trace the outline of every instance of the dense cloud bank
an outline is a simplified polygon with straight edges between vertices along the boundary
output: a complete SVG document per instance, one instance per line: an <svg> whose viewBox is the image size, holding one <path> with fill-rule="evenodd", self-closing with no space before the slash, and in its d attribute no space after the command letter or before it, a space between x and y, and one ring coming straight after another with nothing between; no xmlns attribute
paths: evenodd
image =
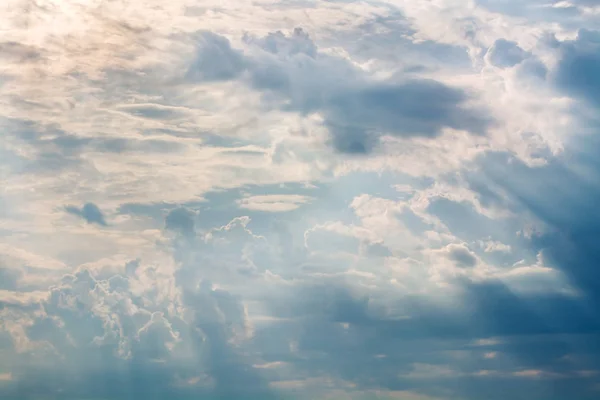
<svg viewBox="0 0 600 400"><path fill-rule="evenodd" d="M523 399L597 399L600 392L600 249L600 165L598 159L600 124L600 8L595 0L539 1L339 2L314 1L266 2L30 2L11 0L0 8L4 37L0 45L0 178L0 397L8 399L254 399L323 398L436 400Z"/></svg>

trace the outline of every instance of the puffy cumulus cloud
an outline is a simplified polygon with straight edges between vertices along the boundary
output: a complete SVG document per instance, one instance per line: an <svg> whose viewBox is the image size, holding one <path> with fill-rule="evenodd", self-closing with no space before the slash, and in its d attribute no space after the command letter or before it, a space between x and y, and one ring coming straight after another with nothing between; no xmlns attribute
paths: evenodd
<svg viewBox="0 0 600 400"><path fill-rule="evenodd" d="M232 48L228 39L210 33L201 33L196 58L187 74L188 80L230 80L236 78L244 72L250 85L265 92L266 99L276 102L282 109L306 114L319 113L324 119L323 123L330 133L330 143L338 150L345 153L370 153L378 141L378 137L387 134L408 137L416 136L433 137L439 136L445 127L483 135L492 120L483 109L477 110L467 104L472 96L462 89L430 79L377 80L344 58L321 52L303 29L297 28L288 36L279 31L263 37L245 36L243 41L251 46L247 55L240 50Z"/></svg>
<svg viewBox="0 0 600 400"><path fill-rule="evenodd" d="M235 296L204 281L195 286L179 280L192 265L158 265L140 260L112 264L107 270L107 261L94 264L82 265L74 273L65 275L40 298L32 300L28 307L3 303L3 326L10 337L8 350L12 348L18 353L3 361L3 367L10 368L15 383L4 388L7 396L33 397L42 393L59 394L74 398L87 392L91 395L124 398L133 395L162 396L175 393L185 396L237 396L249 394L268 399L269 391L258 375L254 373L235 343L248 335L247 316L243 306ZM230 384L234 376L238 381L237 385ZM14 324L24 329L7 328ZM199 374L209 378L198 379Z"/></svg>
<svg viewBox="0 0 600 400"><path fill-rule="evenodd" d="M431 400L596 398L600 373L597 227L598 181L598 8L593 1L389 1L199 2L194 1L30 2L9 0L0 5L0 59L0 180L0 397L10 399L64 398L70 399L184 399L389 398Z"/></svg>
<svg viewBox="0 0 600 400"><path fill-rule="evenodd" d="M411 79L385 81L375 80L343 58L321 53L301 29L296 29L289 38L280 33L256 40L248 39L251 43L258 43L261 47L279 58L278 62L259 69L253 80L255 85L286 97L285 107L305 112L317 112L323 115L325 124L331 135L331 142L338 151L349 153L369 153L377 142L378 136L389 134L404 137L418 136L433 137L440 135L443 128L452 128L482 135L491 120L483 110L479 112L465 105L470 96L462 89L449 86L431 79Z"/></svg>

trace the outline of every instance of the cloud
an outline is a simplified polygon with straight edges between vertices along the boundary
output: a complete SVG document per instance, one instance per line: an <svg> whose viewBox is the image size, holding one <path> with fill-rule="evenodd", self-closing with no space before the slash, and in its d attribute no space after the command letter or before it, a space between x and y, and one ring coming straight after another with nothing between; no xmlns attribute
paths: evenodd
<svg viewBox="0 0 600 400"><path fill-rule="evenodd" d="M412 1L354 2L204 2L201 7L192 0L28 4L10 0L0 11L6 22L0 71L0 177L0 397L13 400L42 397L131 399L333 398L482 399L595 399L599 375L597 255L597 97L594 92L598 15L591 0L565 2L475 1L472 5L444 0L423 4Z"/></svg>
<svg viewBox="0 0 600 400"><path fill-rule="evenodd" d="M369 153L372 145L369 141L372 135L388 133L404 137L418 136L433 137L440 135L443 128L450 128L467 131L477 134L483 134L489 121L486 117L462 106L469 99L463 91L434 81L417 80L396 84L359 88L356 92L342 93L327 105L328 123L333 131L334 146L339 150L354 153Z"/></svg>
<svg viewBox="0 0 600 400"><path fill-rule="evenodd" d="M151 119L165 120L181 118L184 117L189 110L183 107L164 106L160 104L149 103L147 104L124 104L117 107L118 110L138 116L140 116Z"/></svg>
<svg viewBox="0 0 600 400"><path fill-rule="evenodd" d="M586 242L593 237L595 230L593 226L596 214L594 203L596 190L587 183L585 179L575 173L581 165L578 161L567 167L562 156L553 160L546 167L530 168L515 160L510 161L510 173L518 173L524 180L509 183L504 179L485 167L490 178L506 188L510 196L516 200L527 210L535 215L548 229L538 235L533 236L531 245L544 250L544 260L550 260L560 253L564 256L568 254L575 259L582 257L578 262L570 263L568 269L561 265L564 272L583 288L588 288L590 296L595 297L588 275L589 257L593 257L593 251L587 249ZM500 163L508 168L508 158L489 155L484 162L491 167ZM553 187L560 182L562 186L561 193L552 195L551 201L547 200ZM579 155L576 159L584 163L585 156ZM577 213L570 213L565 210L578 209ZM586 142L593 139L587 137L580 139ZM598 172L586 168L591 174Z"/></svg>
<svg viewBox="0 0 600 400"><path fill-rule="evenodd" d="M193 81L216 81L229 80L238 76L246 67L246 61L242 53L232 48L229 40L224 37L209 31L201 31L196 35L197 45L197 52L193 61L186 74L186 79Z"/></svg>
<svg viewBox="0 0 600 400"><path fill-rule="evenodd" d="M136 269L130 269L130 262L122 266L122 270L104 280L91 270L82 268L76 274L64 276L60 284L51 288L47 297L38 301L43 311L35 315L25 334L32 345L48 343L59 356L60 370L40 370L32 364L16 365L12 372L19 382L31 382L27 389L9 388L8 395L32 396L43 390L53 394L58 390L66 396L76 396L84 392L124 399L131 394L144 395L154 393L185 393L198 396L236 396L243 393L272 398L268 390L262 387L258 376L248 369L229 341L245 331L245 318L243 308L236 299L225 291L216 289L205 283L194 289L177 290L172 272L162 266L157 269L148 264L138 264ZM214 378L214 387L194 386L178 389L171 385L177 375L190 376L198 374L199 368ZM184 305L192 313L192 320L184 320L173 307L177 304ZM128 385L129 389L125 391L122 385L104 385L106 379ZM230 385L232 377L237 377L237 385ZM51 378L54 383L46 386Z"/></svg>
<svg viewBox="0 0 600 400"><path fill-rule="evenodd" d="M486 56L492 65L503 68L515 66L525 60L529 55L526 51L519 47L517 43L505 40L506 39L498 39L488 51Z"/></svg>
<svg viewBox="0 0 600 400"><path fill-rule="evenodd" d="M250 210L272 212L283 212L295 210L300 207L305 203L310 202L311 198L306 196L296 195L260 195L258 196L251 196L237 201L240 207L241 208Z"/></svg>
<svg viewBox="0 0 600 400"><path fill-rule="evenodd" d="M275 32L271 32L263 38L255 38L251 36L246 36L246 41L258 45L270 53L284 55L288 57L299 54L303 54L312 58L317 57L318 49L307 33L302 28L296 27L293 31L290 36L286 36L283 32L279 31Z"/></svg>
<svg viewBox="0 0 600 400"><path fill-rule="evenodd" d="M474 267L477 263L477 259L475 255L467 248L463 246L458 245L450 246L448 253L448 257L455 262L458 267Z"/></svg>
<svg viewBox="0 0 600 400"><path fill-rule="evenodd" d="M422 136L433 137L440 135L443 128L463 130L476 134L484 134L492 119L482 111L477 111L465 103L472 97L459 88L453 88L435 80L415 79L402 82L375 82L367 75L343 59L320 53L305 31L297 27L288 37L281 32L272 33L263 38L245 37L246 43L260 48L269 54L256 53L256 60L250 56L244 57L239 51L231 48L227 39L211 35L210 43L202 42L207 51L215 51L218 42L218 57L226 57L224 72L218 79L232 79L248 66L251 83L256 88L284 98L284 108L306 113L321 112L325 119L324 123L331 135L331 143L336 150L346 153L370 153L381 135L389 134L404 137ZM198 66L194 64L191 70L208 69L209 65ZM200 58L214 60L217 56Z"/></svg>
<svg viewBox="0 0 600 400"><path fill-rule="evenodd" d="M165 219L165 229L170 230L180 233L185 236L193 236L195 232L194 213L184 208L178 208L170 211L167 215Z"/></svg>
<svg viewBox="0 0 600 400"><path fill-rule="evenodd" d="M559 87L567 93L584 99L590 102L595 106L600 105L600 98L598 94L600 90L600 79L596 72L600 66L599 47L600 49L600 32L582 29L578 33L577 38L573 40L563 42L561 45L561 58L556 71L556 82Z"/></svg>
<svg viewBox="0 0 600 400"><path fill-rule="evenodd" d="M103 212L99 208L98 206L93 203L87 203L83 205L83 207L79 208L75 206L66 206L65 209L68 213L78 216L82 218L88 223L92 224L93 223L103 226L107 226Z"/></svg>

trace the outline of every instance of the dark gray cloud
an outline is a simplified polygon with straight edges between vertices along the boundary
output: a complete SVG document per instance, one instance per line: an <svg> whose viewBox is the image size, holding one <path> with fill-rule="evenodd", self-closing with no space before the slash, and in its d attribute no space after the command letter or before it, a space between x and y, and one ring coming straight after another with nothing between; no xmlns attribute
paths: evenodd
<svg viewBox="0 0 600 400"><path fill-rule="evenodd" d="M0 57L5 60L7 59L13 62L25 63L35 61L41 61L44 55L42 50L35 47L24 44L19 42L13 41L5 41L0 43Z"/></svg>
<svg viewBox="0 0 600 400"><path fill-rule="evenodd" d="M415 79L400 81L372 82L364 72L358 70L345 59L319 53L317 47L304 30L297 28L288 36L280 32L272 33L263 38L248 36L244 38L251 50L247 56L232 48L227 39L210 33L200 44L201 52L215 53L214 57L200 57L190 66L190 71L196 71L207 80L236 78L244 70L248 70L251 85L264 92L264 101L275 100L284 103L283 108L304 113L321 112L325 118L325 124L331 132L331 145L339 152L361 154L371 152L378 142L381 135L389 134L401 137L437 137L444 128L464 130L474 134L484 134L492 121L485 111L466 106L472 96L459 88L451 87L437 81ZM221 60L225 68L218 74L212 70L221 64L216 60Z"/></svg>
<svg viewBox="0 0 600 400"><path fill-rule="evenodd" d="M343 92L330 99L324 110L333 138L333 143L337 150L354 153L359 152L368 153L379 135L386 134L402 137L437 137L445 127L468 131L475 134L484 134L490 119L482 113L464 107L464 103L469 99L468 95L460 89L450 87L432 80L413 80L398 84L374 85Z"/></svg>
<svg viewBox="0 0 600 400"><path fill-rule="evenodd" d="M0 119L0 126L8 137L16 138L18 143L28 147L33 147L36 154L34 158L25 157L15 154L11 154L14 158L10 164L15 172L24 173L30 173L53 174L60 170L80 164L80 160L77 156L82 143L62 130L54 124L42 124L29 120L4 117ZM57 139L56 145L52 142Z"/></svg>
<svg viewBox="0 0 600 400"><path fill-rule="evenodd" d="M91 224L94 223L103 226L107 226L104 215L98 206L93 203L85 203L82 208L75 206L66 206L65 209L70 214L78 216L82 218L87 222Z"/></svg>
<svg viewBox="0 0 600 400"><path fill-rule="evenodd" d="M185 236L195 236L195 228L194 213L189 210L185 208L177 208L170 211L165 218L165 228L172 231L177 232Z"/></svg>
<svg viewBox="0 0 600 400"><path fill-rule="evenodd" d="M449 392L459 398L478 399L486 385L498 389L509 383L502 391L485 390L486 398L501 400L508 395L520 397L533 381L526 379L519 380L512 374L524 370L542 370L551 375L537 389L548 398L561 399L567 387L583 399L591 398L595 377L581 378L574 367L566 365L559 360L575 350L563 341L563 337L574 334L592 339L600 325L591 319L575 300L558 295L522 298L500 283L473 284L465 282L465 307L455 308L441 307L421 297L407 296L386 299L385 306L404 316L399 318L384 309L378 309L376 295L350 290L338 281L300 288L300 292L289 293L294 302L281 301L270 305L277 315L297 318L286 324L274 326L257 333L256 340L271 358L291 362L306 374L318 367L332 376L351 381L360 387L385 388L393 390L414 390L420 393L447 398ZM298 344L298 354L285 352L285 343L278 344L276 338L294 337ZM432 365L420 378L410 375L414 363ZM475 347L474 338L502 337L501 341ZM485 359L483 354L492 351L499 353L498 360ZM561 382L565 382L559 396L552 394L552 388ZM304 358L305 354L319 354L318 361ZM532 345L540 336L545 337L544 344ZM482 371L491 370L498 375L482 376ZM537 399L538 391L526 392ZM595 366L583 363L579 368Z"/></svg>
<svg viewBox="0 0 600 400"><path fill-rule="evenodd" d="M279 42L290 43L282 51L285 58L300 53L300 58L291 58L297 63L301 62L306 68L272 74L259 75L257 82L260 86L290 97L292 101L289 107L305 112L320 110L326 118L325 122L332 135L331 143L336 150L347 153L369 153L383 133L404 137L437 137L445 127L464 130L477 134L483 134L491 120L482 110L478 111L464 106L470 96L459 88L453 88L433 80L409 80L402 82L373 83L368 81L366 76L340 60L314 52L314 45L304 52L290 52L288 48L306 48L308 37L302 30L296 29L290 37L286 38L279 33L277 37ZM269 46L270 53L276 51ZM323 79L332 77L331 81Z"/></svg>
<svg viewBox="0 0 600 400"><path fill-rule="evenodd" d="M247 60L241 52L232 48L228 39L224 37L209 31L201 31L196 34L197 45L195 57L186 74L186 79L193 81L218 81L229 80L238 77L241 72L247 67Z"/></svg>
<svg viewBox="0 0 600 400"><path fill-rule="evenodd" d="M531 55L516 44L518 43L502 39L497 39L494 43L488 50L487 56L492 65L503 68L512 67L520 63Z"/></svg>
<svg viewBox="0 0 600 400"><path fill-rule="evenodd" d="M517 72L519 77L528 79L532 77L541 80L545 80L548 74L548 69L545 64L535 57L529 57L520 63L517 67Z"/></svg>
<svg viewBox="0 0 600 400"><path fill-rule="evenodd" d="M450 259L454 261L458 267L471 267L475 266L477 262L477 258L474 254L470 252L468 248L459 246L453 246L450 250L448 255Z"/></svg>
<svg viewBox="0 0 600 400"><path fill-rule="evenodd" d="M530 167L507 154L489 154L481 159L480 170L492 184L503 188L507 197L520 206L520 214L537 221L538 228L526 245L537 252L542 252L545 262L561 271L582 295L579 314L587 313L586 317L590 324L600 321L599 307L600 303L600 283L596 266L600 260L600 253L594 244L600 237L600 213L597 206L600 199L600 190L596 183L600 177L600 165L597 161L597 139L593 136L573 138L562 155L550 159L547 165L540 167ZM553 318L557 320L564 318L567 311L563 310L557 305ZM573 327L578 325L573 322L569 325Z"/></svg>
<svg viewBox="0 0 600 400"><path fill-rule="evenodd" d="M582 98L596 106L600 106L600 68L600 31L593 31L581 29L578 33L576 40L561 42L561 48L562 56L555 73L556 84L564 91L570 95Z"/></svg>

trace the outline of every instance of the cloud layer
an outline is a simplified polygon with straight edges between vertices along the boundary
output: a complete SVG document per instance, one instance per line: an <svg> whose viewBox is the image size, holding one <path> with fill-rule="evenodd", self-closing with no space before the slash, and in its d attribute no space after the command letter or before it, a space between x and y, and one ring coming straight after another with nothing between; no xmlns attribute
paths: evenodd
<svg viewBox="0 0 600 400"><path fill-rule="evenodd" d="M600 286L598 241L600 237L598 140L600 101L600 9L595 1L487 1L278 2L112 1L9 1L1 6L0 79L0 398L12 399L306 399L323 398L436 400L521 399L597 399L600 392Z"/></svg>

